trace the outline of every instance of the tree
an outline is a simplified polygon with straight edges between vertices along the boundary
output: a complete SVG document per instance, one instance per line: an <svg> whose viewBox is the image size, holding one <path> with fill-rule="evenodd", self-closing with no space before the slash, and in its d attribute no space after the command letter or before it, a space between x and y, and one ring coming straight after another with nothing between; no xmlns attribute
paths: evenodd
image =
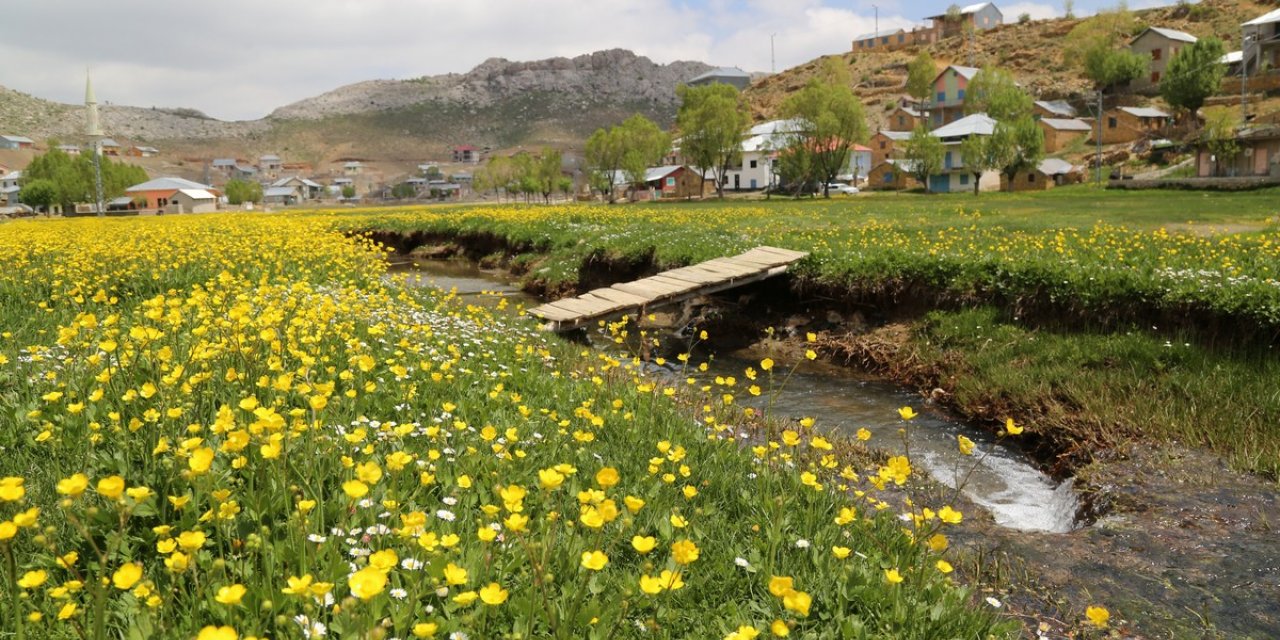
<svg viewBox="0 0 1280 640"><path fill-rule="evenodd" d="M904 157L908 165L908 172L925 186L926 192L930 192L929 183L929 177L940 172L942 168L944 151L941 140L931 133L922 125L915 128L905 144Z"/></svg>
<svg viewBox="0 0 1280 640"><path fill-rule="evenodd" d="M713 172L718 197L722 198L728 168L741 162L741 148L743 135L750 126L750 114L737 89L731 85L717 83L701 86L680 85L676 90L681 102L676 121L681 136L680 145L681 154L702 174L705 183L707 171Z"/></svg>
<svg viewBox="0 0 1280 640"><path fill-rule="evenodd" d="M1127 49L1128 40L1138 29L1140 25L1136 17L1122 4L1113 10L1100 12L1094 16L1077 24L1065 38L1064 55L1067 60L1079 61L1085 76L1094 82L1096 88L1104 91L1141 76L1146 70L1146 58Z"/></svg>
<svg viewBox="0 0 1280 640"><path fill-rule="evenodd" d="M850 87L847 69L828 59L820 76L813 79L802 89L788 98L781 107L783 116L795 122L797 130L789 150L793 153L810 155L807 163L812 169L813 176L822 181L824 196L829 197L828 184L848 168L849 151L855 144L866 140L867 130L862 106Z"/></svg>
<svg viewBox="0 0 1280 640"><path fill-rule="evenodd" d="M1224 162L1229 162L1240 153L1240 146L1236 136L1237 119L1233 110L1223 107L1219 107L1205 110L1205 126L1201 135L1213 157L1215 175L1221 175L1221 168Z"/></svg>
<svg viewBox="0 0 1280 640"><path fill-rule="evenodd" d="M584 159L587 169L588 182L592 189L599 191L612 204L615 200L615 192L619 174L621 170L622 152L619 134L613 129L598 129L587 140L584 152Z"/></svg>
<svg viewBox="0 0 1280 640"><path fill-rule="evenodd" d="M988 67L979 71L969 83L964 101L964 110L966 114L983 113L998 121L1011 121L1033 114L1033 99L1016 82L1011 74L1004 70L993 67Z"/></svg>
<svg viewBox="0 0 1280 640"><path fill-rule="evenodd" d="M19 195L19 200L39 211L48 211L49 207L56 201L58 194L58 187L53 181L43 178L28 181L22 186Z"/></svg>
<svg viewBox="0 0 1280 640"><path fill-rule="evenodd" d="M47 180L53 183L55 190L54 203L62 206L66 210L71 210L76 203L96 201L95 177L92 158L84 155L74 158L55 148L48 152L36 157L23 173L23 185L34 180ZM147 173L140 167L112 161L105 157L100 159L104 197L108 199L120 196L130 186L147 181Z"/></svg>
<svg viewBox="0 0 1280 640"><path fill-rule="evenodd" d="M1029 13L1024 12L1024 13L1019 14L1018 19L1018 24L1028 24L1032 19Z"/></svg>
<svg viewBox="0 0 1280 640"><path fill-rule="evenodd" d="M1033 118L1028 115L1011 122L997 122L993 135L985 142L989 148L987 152L991 160L1007 179L1008 189L1012 190L1015 175L1022 171L1034 169L1044 157L1044 134Z"/></svg>
<svg viewBox="0 0 1280 640"><path fill-rule="evenodd" d="M530 168L537 186L537 191L542 195L545 202L550 204L550 197L560 187L562 175L562 155L560 151L548 148L544 148L538 159L532 163Z"/></svg>
<svg viewBox="0 0 1280 640"><path fill-rule="evenodd" d="M1206 98L1218 92L1226 68L1220 61L1225 52L1224 44L1216 38L1205 38L1183 48L1170 60L1166 70L1160 81L1160 94L1171 106L1187 110L1194 120L1198 111L1203 105Z"/></svg>
<svg viewBox="0 0 1280 640"><path fill-rule="evenodd" d="M933 82L937 74L936 64L927 51L922 50L908 66L907 94L921 102L927 101L931 96L933 88Z"/></svg>
<svg viewBox="0 0 1280 640"><path fill-rule="evenodd" d="M403 182L394 186L391 191L392 197L398 199L409 199L414 198L417 194L416 188L411 184L407 182Z"/></svg>
<svg viewBox="0 0 1280 640"><path fill-rule="evenodd" d="M990 144L991 136L971 135L963 140L960 145L961 162L973 177L974 196L978 195L980 191L980 181L983 174L988 171L1000 168L1000 158L995 154L997 150L994 144Z"/></svg>
<svg viewBox="0 0 1280 640"><path fill-rule="evenodd" d="M350 185L346 185L342 187L341 194L344 199L353 199L356 195L356 190L354 186Z"/></svg>
<svg viewBox="0 0 1280 640"><path fill-rule="evenodd" d="M251 182L238 179L232 179L225 186L224 191L229 204L238 205L248 202L261 202L263 198L263 190L261 185L255 182Z"/></svg>
<svg viewBox="0 0 1280 640"><path fill-rule="evenodd" d="M610 203L614 203L616 187L624 181L634 184L643 182L646 168L657 164L670 149L670 137L655 124L638 113L621 124L608 129L598 129L588 140L583 154L591 186L603 193Z"/></svg>
<svg viewBox="0 0 1280 640"><path fill-rule="evenodd" d="M1075 19L1074 8L1075 5L1074 0L1064 0L1063 4L1064 10L1064 17L1067 19Z"/></svg>

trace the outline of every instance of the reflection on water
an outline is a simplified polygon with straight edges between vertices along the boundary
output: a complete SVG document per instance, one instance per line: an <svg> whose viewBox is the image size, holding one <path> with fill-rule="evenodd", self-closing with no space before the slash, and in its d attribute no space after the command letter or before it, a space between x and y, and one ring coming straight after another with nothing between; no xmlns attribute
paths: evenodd
<svg viewBox="0 0 1280 640"><path fill-rule="evenodd" d="M772 410L775 415L797 418L807 416L815 418L819 426L850 437L861 427L873 432L872 445L893 452L902 452L909 445L911 458L939 482L948 486L963 485L963 493L973 502L989 510L998 524L1013 529L1058 532L1073 530L1079 505L1070 479L1060 483L1040 472L1022 452L993 441L991 435L949 419L941 413L921 409L920 395L893 385L824 372L800 370L772 397ZM406 273L410 284L456 291L461 296L483 296L488 293L517 302L536 303L536 299L521 292L519 287L503 280L499 273L482 271L469 263L423 261L416 267L407 264L391 270ZM730 357L715 358L710 374L741 376L746 366L758 364ZM909 443L904 443L897 408L911 405L922 411L912 422ZM957 445L957 435L964 435L979 444L977 457L961 455ZM767 403L764 396L743 401L761 408ZM609 340L592 340L598 349L613 349Z"/></svg>

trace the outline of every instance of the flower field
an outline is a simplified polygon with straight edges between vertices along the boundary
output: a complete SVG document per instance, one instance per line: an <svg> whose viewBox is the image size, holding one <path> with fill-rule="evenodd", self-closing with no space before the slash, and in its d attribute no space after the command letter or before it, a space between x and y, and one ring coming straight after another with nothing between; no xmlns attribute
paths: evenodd
<svg viewBox="0 0 1280 640"><path fill-rule="evenodd" d="M538 332L531 321L438 292L414 290L386 277L380 248L340 231L388 224L456 226L538 238L613 237L608 210L571 210L516 210L337 215L217 215L0 224L0 398L0 628L11 638L169 638L209 640L260 638L983 638L1011 634L1011 626L952 580L946 533L963 516L949 505L892 506L887 492L912 479L909 459L858 465L837 455L810 420L764 430L734 405L730 380L703 391L672 393L630 359L581 352ZM693 254L757 242L747 234L726 236L722 226L683 245ZM653 214L614 238L623 249L664 224ZM742 375L768 385L768 362Z"/></svg>

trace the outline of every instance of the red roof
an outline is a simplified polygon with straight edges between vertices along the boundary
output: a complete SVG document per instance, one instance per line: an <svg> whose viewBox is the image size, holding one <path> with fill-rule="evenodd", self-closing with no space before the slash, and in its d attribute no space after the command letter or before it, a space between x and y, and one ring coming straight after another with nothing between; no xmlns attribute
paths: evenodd
<svg viewBox="0 0 1280 640"><path fill-rule="evenodd" d="M454 147L453 151L474 151L476 148L470 145L464 145L462 146Z"/></svg>

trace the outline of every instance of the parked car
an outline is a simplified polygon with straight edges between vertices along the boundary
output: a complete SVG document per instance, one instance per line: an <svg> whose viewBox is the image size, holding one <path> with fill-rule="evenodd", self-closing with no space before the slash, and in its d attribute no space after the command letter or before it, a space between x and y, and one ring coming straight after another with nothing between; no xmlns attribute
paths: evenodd
<svg viewBox="0 0 1280 640"><path fill-rule="evenodd" d="M838 183L830 183L827 185L829 193L838 194L845 194L850 195L859 193L859 189L856 187L848 184Z"/></svg>

